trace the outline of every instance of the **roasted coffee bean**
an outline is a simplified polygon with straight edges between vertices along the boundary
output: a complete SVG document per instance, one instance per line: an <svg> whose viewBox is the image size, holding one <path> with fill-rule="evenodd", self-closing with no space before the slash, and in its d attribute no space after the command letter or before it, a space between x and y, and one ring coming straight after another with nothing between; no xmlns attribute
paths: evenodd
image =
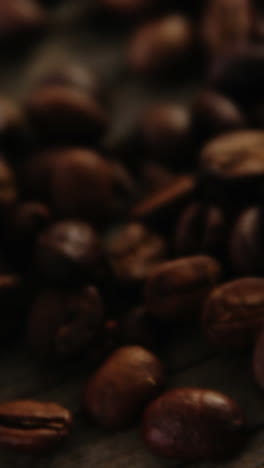
<svg viewBox="0 0 264 468"><path fill-rule="evenodd" d="M241 409L235 401L223 394L209 389L193 388L181 388L168 391L150 404L144 414L142 427L143 437L147 446L155 455L170 458L174 458L180 461L194 462L225 459L232 456L242 449L245 441L245 419Z"/></svg>
<svg viewBox="0 0 264 468"><path fill-rule="evenodd" d="M50 151L35 155L26 165L25 169L24 180L22 180L25 197L46 203L58 216L63 218L84 219L91 221L104 221L109 214L113 203L113 186L114 182L113 171L111 165L95 152L83 149L57 149L59 150Z"/></svg>
<svg viewBox="0 0 264 468"><path fill-rule="evenodd" d="M103 134L107 126L107 117L105 111L95 96L86 92L80 88L56 84L55 83L41 86L32 91L25 103L29 119L42 144L64 144L81 145L85 144L96 143Z"/></svg>
<svg viewBox="0 0 264 468"><path fill-rule="evenodd" d="M99 294L95 287L87 286L79 290L69 292L53 290L46 290L42 292L37 296L33 305L28 324L28 337L29 343L34 352L44 357L48 357L53 359L57 357L67 357L78 353L89 346L91 342L103 325L103 305Z"/></svg>
<svg viewBox="0 0 264 468"><path fill-rule="evenodd" d="M0 10L0 39L7 41L11 39L16 40L16 44L18 43L17 38L28 33L36 32L43 29L43 28L47 22L47 16L44 10L35 0L13 0L10 2L1 1Z"/></svg>
<svg viewBox="0 0 264 468"><path fill-rule="evenodd" d="M114 274L120 283L133 284L142 284L147 274L151 270L153 266L161 262L166 257L166 243L160 236L154 233L142 224L138 223L130 223L113 232L107 241L106 249L108 253Z"/></svg>
<svg viewBox="0 0 264 468"><path fill-rule="evenodd" d="M11 342L20 330L21 327L25 318L25 314L28 307L28 295L22 278L18 275L1 273L0 278L0 314L1 318L0 337L1 342Z"/></svg>
<svg viewBox="0 0 264 468"><path fill-rule="evenodd" d="M264 50L261 44L259 45L253 45L242 47L237 47L216 58L209 67L208 74L208 83L220 92L230 97L244 107L249 108L263 100L264 94L263 86L264 74Z"/></svg>
<svg viewBox="0 0 264 468"><path fill-rule="evenodd" d="M253 359L253 368L255 379L258 385L263 389L264 389L264 332L262 328L257 338L254 350Z"/></svg>
<svg viewBox="0 0 264 468"><path fill-rule="evenodd" d="M190 158L191 138L191 115L187 109L177 105L167 104L160 104L153 107L144 112L138 123L138 127L139 137L142 141L144 153L152 159L158 160L164 163L165 160L171 163L173 167L187 166Z"/></svg>
<svg viewBox="0 0 264 468"><path fill-rule="evenodd" d="M233 269L238 275L260 275L264 273L263 237L263 214L261 209L257 207L251 207L242 212L234 224L231 233L229 245L229 255Z"/></svg>
<svg viewBox="0 0 264 468"><path fill-rule="evenodd" d="M95 373L89 380L86 386L84 394L84 403L85 411L94 418L99 425L112 430L117 430L133 423L144 407L149 401L158 396L164 385L164 377L163 366L157 357L149 351L139 346L127 346L119 349L113 353Z"/></svg>
<svg viewBox="0 0 264 468"><path fill-rule="evenodd" d="M205 190L211 198L226 201L229 205L235 202L245 202L248 204L252 201L259 200L260 193L264 178L264 131L247 130L240 131L217 137L206 145L201 152L201 169Z"/></svg>
<svg viewBox="0 0 264 468"><path fill-rule="evenodd" d="M201 22L201 36L204 43L210 53L218 55L228 51L230 48L242 45L248 42L253 25L253 19L252 2L249 0L209 0L206 5L203 14Z"/></svg>
<svg viewBox="0 0 264 468"><path fill-rule="evenodd" d="M148 314L153 317L163 320L177 320L189 322L192 319L199 317L205 301L210 292L215 286L220 278L221 272L221 268L217 261L210 257L204 256L196 256L192 257L187 257L163 263L159 265L151 271L147 277L145 285L145 304Z"/></svg>
<svg viewBox="0 0 264 468"><path fill-rule="evenodd" d="M156 321L149 317L146 310L143 306L133 308L124 315L120 321L120 333L123 344L128 345L139 345L151 350L155 350L158 346L161 340L161 328L160 323Z"/></svg>
<svg viewBox="0 0 264 468"><path fill-rule="evenodd" d="M203 317L203 328L205 333L212 344L226 348L231 347L242 348L251 345L259 331L260 327L264 321L264 278L241 278L225 284L215 289L210 295L205 305Z"/></svg>
<svg viewBox="0 0 264 468"><path fill-rule="evenodd" d="M97 235L93 228L84 222L76 221L62 221L50 226L39 236L36 247L36 267L39 272L47 282L56 285L74 286L80 283L85 283L91 279L100 278L101 268L104 261L101 244Z"/></svg>
<svg viewBox="0 0 264 468"><path fill-rule="evenodd" d="M192 121L194 134L198 143L206 142L211 138L219 134L237 130L246 127L246 118L242 111L238 108L236 104L224 96L215 92L208 90L200 92L196 97L192 106Z"/></svg>
<svg viewBox="0 0 264 468"><path fill-rule="evenodd" d="M174 248L177 256L183 256L199 254L208 254L217 257L223 257L227 239L227 224L224 213L219 207L212 205L207 205L197 202L189 205L182 213L176 225L173 240Z"/></svg>
<svg viewBox="0 0 264 468"><path fill-rule="evenodd" d="M0 404L0 447L8 450L21 452L26 454L43 453L44 454L60 445L69 435L72 424L72 415L68 410L57 404L52 402L42 402L31 400L21 400L17 401L12 401Z"/></svg>
<svg viewBox="0 0 264 468"><path fill-rule="evenodd" d="M149 75L174 70L189 54L193 44L193 34L191 22L183 16L177 15L172 15L148 23L140 27L135 33L130 42L128 52L128 63L131 70L136 73ZM179 76L179 68L177 72Z"/></svg>
<svg viewBox="0 0 264 468"><path fill-rule="evenodd" d="M175 176L174 180L165 187L151 194L140 201L131 209L131 217L139 220L156 224L160 227L168 227L172 215L174 220L177 215L188 203L191 200L195 193L196 185L196 180L194 176L189 174L185 174L181 175ZM167 223L163 225L161 221L165 219Z"/></svg>

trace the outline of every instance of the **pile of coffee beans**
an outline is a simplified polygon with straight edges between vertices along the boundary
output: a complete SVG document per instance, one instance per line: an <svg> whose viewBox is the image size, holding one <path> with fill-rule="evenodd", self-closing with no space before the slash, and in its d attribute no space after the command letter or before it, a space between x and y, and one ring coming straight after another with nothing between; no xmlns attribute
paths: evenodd
<svg viewBox="0 0 264 468"><path fill-rule="evenodd" d="M119 72L123 80L135 80L155 89L167 87L178 90L189 80L200 84L186 107L172 99L147 105L121 136L111 137L113 90L102 85L95 71L73 65L51 68L35 79L21 101L14 102L6 96L0 96L0 276L1 344L11 345L16 337L21 337L39 363L86 360L90 372L83 392L82 411L98 425L113 432L141 421L143 438L148 449L158 456L189 462L227 459L242 450L250 432L242 408L229 396L207 388L167 388L165 351L174 330L193 329L217 352L241 350L252 355L252 375L264 390L264 16L262 2L250 0L99 0L84 7L88 19L111 36L121 29L125 44ZM0 403L0 447L22 453L45 453L61 444L69 434L74 421L71 412L54 402L20 400ZM29 41L38 41L56 21L54 1L8 0L0 2L0 48L11 54Z"/></svg>

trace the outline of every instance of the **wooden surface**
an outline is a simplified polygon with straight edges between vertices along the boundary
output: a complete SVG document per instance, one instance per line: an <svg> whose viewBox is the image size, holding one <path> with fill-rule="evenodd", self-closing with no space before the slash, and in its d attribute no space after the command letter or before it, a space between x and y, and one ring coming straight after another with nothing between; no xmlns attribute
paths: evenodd
<svg viewBox="0 0 264 468"><path fill-rule="evenodd" d="M82 387L88 375L88 363L68 364L56 369L46 368L35 362L22 345L14 349L8 349L0 353L0 401L16 398L32 398L57 401L72 410L75 415L75 424L72 436L66 446L54 455L41 458L37 457L18 457L12 454L0 454L0 468L176 468L182 466L193 468L257 468L264 467L264 429L253 432L245 450L237 458L226 463L210 463L191 465L178 464L174 461L165 461L154 458L145 448L141 440L139 429L135 428L119 433L109 434L93 426L91 422L83 417L80 412L80 406ZM21 57L20 52L16 60L7 57L1 61L0 86L3 93L22 98L33 77L51 63L58 63L69 60L73 60L95 68L99 74L112 88L111 104L114 124L113 132L124 126L145 103L159 99L174 99L178 102L185 101L191 94L192 85L180 90L173 87L153 88L131 79L124 80L121 64L126 36L118 37L105 33L92 31L83 20L83 4L72 0L73 7L69 5L58 10L55 15L57 26L51 29L49 35L36 44ZM209 349L197 330L188 336L175 337L166 359L169 377L169 387L189 385L207 387L222 391L237 399L244 409L252 427L260 425L264 422L264 394L256 387L251 372L249 355L216 355Z"/></svg>

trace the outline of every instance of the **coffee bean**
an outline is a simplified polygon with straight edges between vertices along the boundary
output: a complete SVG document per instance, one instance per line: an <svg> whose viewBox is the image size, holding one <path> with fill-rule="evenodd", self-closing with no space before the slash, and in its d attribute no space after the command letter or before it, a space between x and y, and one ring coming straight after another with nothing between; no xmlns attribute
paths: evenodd
<svg viewBox="0 0 264 468"><path fill-rule="evenodd" d="M212 258L205 256L194 256L166 262L159 265L150 272L146 280L145 287L145 304L148 314L153 317L163 320L177 320L189 322L192 318L198 318L205 301L210 292L215 286L220 279L221 271L220 265Z"/></svg>
<svg viewBox="0 0 264 468"><path fill-rule="evenodd" d="M188 56L193 44L193 33L191 24L189 20L183 16L177 15L171 15L148 23L140 27L134 34L131 39L128 50L128 63L131 70L136 73L148 75L156 74L160 72L164 73L175 69L179 63ZM179 75L179 69L177 71Z"/></svg>
<svg viewBox="0 0 264 468"><path fill-rule="evenodd" d="M83 149L60 149L37 154L26 164L22 183L25 197L32 199L41 201L49 205L52 210L60 217L65 218L82 219L99 222L106 219L107 215L109 216L113 202L113 188L114 180L113 171L111 165L95 152Z"/></svg>
<svg viewBox="0 0 264 468"><path fill-rule="evenodd" d="M227 223L223 211L219 207L212 205L207 205L197 202L189 205L182 213L176 225L173 240L174 247L175 251L178 256L185 256L199 254L206 254L218 257L223 257L227 239Z"/></svg>
<svg viewBox="0 0 264 468"><path fill-rule="evenodd" d="M264 139L264 131L245 130L232 133L215 138L204 147L201 153L201 170L205 189L210 197L214 199L227 201L227 203L242 202L250 203L252 201L259 199L261 187L264 179L264 151L263 147Z"/></svg>
<svg viewBox="0 0 264 468"><path fill-rule="evenodd" d="M203 329L209 340L212 344L226 348L231 347L242 348L251 345L264 321L264 278L242 278L230 282L216 288L210 295L205 305L203 317Z"/></svg>
<svg viewBox="0 0 264 468"><path fill-rule="evenodd" d="M245 439L245 419L241 409L235 401L225 395L209 389L193 388L181 388L168 391L149 405L144 414L142 429L145 442L148 448L156 455L168 458L173 458L179 461L195 462L227 459L232 456L243 447Z"/></svg>
<svg viewBox="0 0 264 468"><path fill-rule="evenodd" d="M236 104L224 96L215 92L208 90L200 92L196 97L192 106L193 131L194 131L198 143L202 143L219 134L237 130L246 127L246 118L242 111L236 106Z"/></svg>
<svg viewBox="0 0 264 468"><path fill-rule="evenodd" d="M41 30L43 29L47 22L47 16L44 10L35 0L12 0L12 2L1 2L0 9L0 39L5 41L16 40L16 44L18 44L17 38L23 35Z"/></svg>
<svg viewBox="0 0 264 468"><path fill-rule="evenodd" d="M85 411L94 418L99 425L112 430L117 430L128 425L132 424L148 402L159 394L164 384L164 376L162 364L156 356L150 352L139 346L123 347L113 353L95 373L87 383L84 394L84 403Z"/></svg>
<svg viewBox="0 0 264 468"><path fill-rule="evenodd" d="M39 272L47 282L56 285L74 286L86 282L90 279L94 279L100 277L102 264L104 263L101 245L96 233L90 225L79 221L62 221L50 226L40 235L37 242L36 251L36 267Z"/></svg>
<svg viewBox="0 0 264 468"><path fill-rule="evenodd" d="M18 401L12 401L0 404L0 447L14 451L22 452L27 454L40 453L45 453L56 448L59 445L68 437L72 424L72 417L69 411L56 403L50 402L41 402L30 400L20 400Z"/></svg>
<svg viewBox="0 0 264 468"><path fill-rule="evenodd" d="M253 359L253 368L255 379L258 385L263 389L264 389L264 333L262 328L257 338L254 350Z"/></svg>
<svg viewBox="0 0 264 468"><path fill-rule="evenodd" d="M94 143L102 136L107 126L107 117L105 111L94 95L85 92L80 88L56 84L55 83L41 86L32 91L25 104L27 111L28 117L40 140L44 144L63 144L80 145Z"/></svg>
<svg viewBox="0 0 264 468"><path fill-rule="evenodd" d="M248 42L253 25L253 19L252 2L249 0L210 0L207 4L204 10L201 22L201 36L204 43L210 53L215 54L221 54L232 48Z"/></svg>
<svg viewBox="0 0 264 468"><path fill-rule="evenodd" d="M262 210L257 207L251 207L242 212L242 213L235 222L231 232L229 246L229 255L233 269L237 275L260 275L264 273L263 239L263 215Z"/></svg>
<svg viewBox="0 0 264 468"><path fill-rule="evenodd" d="M101 298L95 287L88 286L72 292L68 292L53 290L47 290L43 291L37 296L33 305L28 324L28 337L29 343L34 352L43 357L48 357L53 359L57 357L67 357L79 353L88 347L100 329L103 325L103 306Z"/></svg>
<svg viewBox="0 0 264 468"><path fill-rule="evenodd" d="M108 238L106 248L109 256L113 271L116 277L121 283L132 284L141 284L152 267L163 260L166 254L166 243L160 236L154 233L142 224L138 223L129 223L116 231Z"/></svg>

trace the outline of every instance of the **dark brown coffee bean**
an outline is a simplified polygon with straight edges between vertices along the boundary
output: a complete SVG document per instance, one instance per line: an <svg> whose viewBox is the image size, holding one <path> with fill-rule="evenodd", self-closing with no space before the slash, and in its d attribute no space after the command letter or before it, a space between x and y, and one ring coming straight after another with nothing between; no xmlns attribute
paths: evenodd
<svg viewBox="0 0 264 468"><path fill-rule="evenodd" d="M131 217L139 220L157 224L162 227L161 219L166 219L167 224L169 220L171 214L174 220L177 215L191 199L195 193L196 185L196 181L195 177L189 174L175 176L174 180L165 187L148 196L133 207L131 211Z"/></svg>
<svg viewBox="0 0 264 468"><path fill-rule="evenodd" d="M243 278L225 284L215 289L209 296L205 306L203 317L203 328L211 343L225 348L230 347L242 348L251 345L264 321L264 278Z"/></svg>
<svg viewBox="0 0 264 468"><path fill-rule="evenodd" d="M23 35L41 30L47 22L47 15L36 0L12 0L12 2L8 2L2 1L0 7L0 39L5 40L16 39L16 44L18 43L17 38Z"/></svg>
<svg viewBox="0 0 264 468"><path fill-rule="evenodd" d="M233 269L238 275L260 275L264 273L263 239L263 212L257 207L251 207L242 212L236 221L232 229L229 245L229 255Z"/></svg>
<svg viewBox="0 0 264 468"><path fill-rule="evenodd" d="M207 3L203 13L201 24L201 36L209 52L213 54L221 54L227 51L232 47L238 46L249 41L250 35L253 25L253 21L252 2L249 0L209 0Z"/></svg>
<svg viewBox="0 0 264 468"><path fill-rule="evenodd" d="M0 404L0 447L2 448L29 454L38 453L45 453L54 449L64 441L69 435L72 424L72 418L71 414L68 410L57 404L52 402L42 402L31 400L21 400L8 402Z"/></svg>
<svg viewBox="0 0 264 468"><path fill-rule="evenodd" d="M107 117L103 108L94 96L77 87L70 87L65 85L47 84L33 90L25 104L29 119L38 136L43 143L54 144L75 144L80 145L94 143L103 135L107 125Z"/></svg>
<svg viewBox="0 0 264 468"><path fill-rule="evenodd" d="M219 134L228 132L238 130L246 126L246 117L238 107L229 99L222 95L208 90L200 92L195 99L192 107L193 129L198 142L204 142Z"/></svg>
<svg viewBox="0 0 264 468"><path fill-rule="evenodd" d="M37 242L36 251L36 265L37 269L47 282L57 285L73 286L80 283L86 283L90 279L94 279L100 276L103 259L103 255L101 245L96 233L90 225L79 221L61 221L51 226L40 235Z"/></svg>
<svg viewBox="0 0 264 468"><path fill-rule="evenodd" d="M145 304L148 314L153 317L163 320L177 320L189 322L191 319L199 317L205 301L210 292L215 286L219 280L221 275L221 266L213 259L206 256L194 256L163 263L152 270L147 277L145 285Z"/></svg>
<svg viewBox="0 0 264 468"><path fill-rule="evenodd" d="M140 27L135 33L131 40L128 51L128 62L129 66L135 73L151 75L153 73L168 71L175 68L190 52L193 42L193 35L192 26L188 19L179 15L172 15L151 22Z"/></svg>
<svg viewBox="0 0 264 468"><path fill-rule="evenodd" d="M25 317L25 313L28 307L27 293L22 279L20 276L12 274L2 274L0 276L0 314L1 318L0 337L1 343L7 341L11 342L17 334L22 324Z"/></svg>
<svg viewBox="0 0 264 468"><path fill-rule="evenodd" d="M26 166L24 179L23 183L25 195L28 199L32 199L39 200L48 204L57 215L62 218L85 219L89 221L100 221L109 216L113 201L113 187L114 181L113 170L110 164L106 161L98 154L92 151L81 149L60 149L36 155L29 162Z"/></svg>
<svg viewBox="0 0 264 468"><path fill-rule="evenodd" d="M230 97L245 107L251 107L262 100L264 96L263 86L264 74L264 51L262 45L249 45L251 46L237 47L229 51L215 59L209 68L208 75L209 84L213 86L218 91Z"/></svg>
<svg viewBox="0 0 264 468"><path fill-rule="evenodd" d="M166 243L160 236L152 232L142 224L138 223L130 223L116 231L108 238L106 247L112 267L114 273L116 277L121 283L134 284L142 283L146 276L153 266L159 263L165 258L166 252Z"/></svg>
<svg viewBox="0 0 264 468"><path fill-rule="evenodd" d="M198 254L208 254L217 257L222 257L224 253L224 249L227 239L227 231L226 220L223 211L215 205L204 205L201 203L196 202L189 205L182 213L176 225L173 240L175 251L178 256L184 256Z"/></svg>
<svg viewBox="0 0 264 468"><path fill-rule="evenodd" d="M139 138L141 139L144 150L144 154L147 154L151 159L160 160L161 162L168 161L174 166L178 167L183 165L187 166L190 156L189 152L191 145L191 116L187 109L177 105L167 104L160 104L153 107L144 112L138 123Z"/></svg>
<svg viewBox="0 0 264 468"><path fill-rule="evenodd" d="M100 329L103 325L103 306L102 301L95 287L89 286L73 292L67 292L52 290L47 290L42 292L37 296L33 305L28 324L28 337L29 343L35 353L44 357L49 357L53 359L57 357L67 357L80 352L84 349L88 347Z"/></svg>
<svg viewBox="0 0 264 468"><path fill-rule="evenodd" d="M128 425L132 424L147 403L159 394L164 384L164 374L162 365L158 358L149 351L139 346L123 347L113 353L95 373L87 383L84 394L84 403L85 411L95 419L98 424L109 429L117 430Z"/></svg>
<svg viewBox="0 0 264 468"><path fill-rule="evenodd" d="M214 198L226 200L230 205L230 201L245 201L248 203L252 200L258 200L261 188L264 178L264 131L245 130L232 133L215 138L204 147L201 154L201 170L204 177L205 190Z"/></svg>
<svg viewBox="0 0 264 468"><path fill-rule="evenodd" d="M142 306L140 307L136 307L132 309L124 315L120 322L121 335L122 343L126 345L139 345L151 350L155 350L160 342L161 329L160 325L161 324L149 317L145 308Z"/></svg>
<svg viewBox="0 0 264 468"><path fill-rule="evenodd" d="M243 447L245 440L245 419L241 409L235 401L223 394L209 389L193 388L181 388L168 391L149 405L144 414L142 429L144 439L147 446L155 455L170 458L174 458L180 461L194 462L225 459L232 456Z"/></svg>
<svg viewBox="0 0 264 468"><path fill-rule="evenodd" d="M253 368L255 379L258 385L263 389L264 389L264 332L262 328L257 338L254 350L253 359Z"/></svg>

